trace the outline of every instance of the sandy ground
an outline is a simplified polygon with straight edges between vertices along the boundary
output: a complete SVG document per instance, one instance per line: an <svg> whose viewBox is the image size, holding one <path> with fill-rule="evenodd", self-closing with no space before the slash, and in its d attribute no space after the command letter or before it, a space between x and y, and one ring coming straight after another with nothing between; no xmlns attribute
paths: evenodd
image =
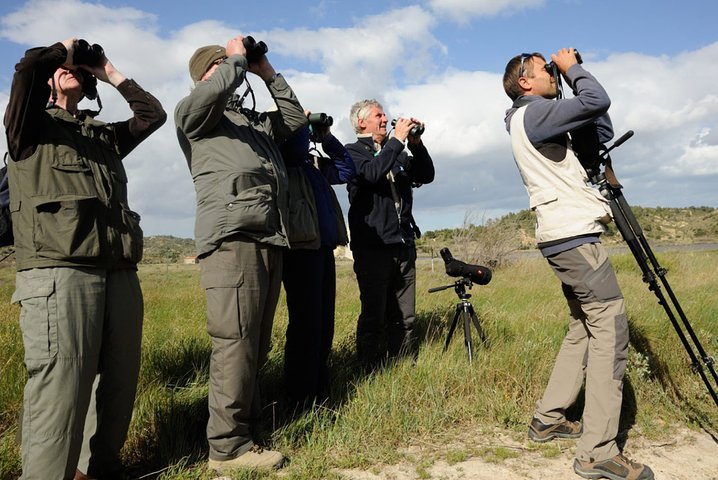
<svg viewBox="0 0 718 480"><path fill-rule="evenodd" d="M485 435L472 438L467 432L460 443L439 446L435 445L412 446L401 452L406 460L399 464L375 466L368 471L354 470L339 470L339 474L347 480L504 480L541 479L576 480L581 478L572 471L574 441L562 440L539 446L526 440L513 438L505 434L497 433L488 440ZM630 438L623 452L630 458L650 466L657 480L718 480L718 439L708 433L680 428L666 441L654 441ZM456 455L462 452L473 452L473 455ZM500 455L491 454L498 451Z"/></svg>

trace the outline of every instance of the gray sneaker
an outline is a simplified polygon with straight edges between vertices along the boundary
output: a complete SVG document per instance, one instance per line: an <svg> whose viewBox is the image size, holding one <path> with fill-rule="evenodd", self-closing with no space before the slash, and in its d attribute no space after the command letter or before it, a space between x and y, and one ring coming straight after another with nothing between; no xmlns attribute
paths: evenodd
<svg viewBox="0 0 718 480"><path fill-rule="evenodd" d="M654 480L654 475L651 469L647 466L630 460L622 454L618 454L612 458L596 462L584 462L576 458L573 465L575 473L584 478L593 479L607 478L611 480Z"/></svg>
<svg viewBox="0 0 718 480"><path fill-rule="evenodd" d="M220 473L225 473L233 470L242 468L263 469L277 469L281 467L284 461L284 457L280 452L264 449L255 443L250 450L230 460L218 460L208 459L208 467Z"/></svg>
<svg viewBox="0 0 718 480"><path fill-rule="evenodd" d="M532 441L542 443L550 441L555 438L570 439L574 439L579 438L582 434L582 424L579 422L573 422L566 420L559 423L546 425L534 417L529 425L528 436Z"/></svg>

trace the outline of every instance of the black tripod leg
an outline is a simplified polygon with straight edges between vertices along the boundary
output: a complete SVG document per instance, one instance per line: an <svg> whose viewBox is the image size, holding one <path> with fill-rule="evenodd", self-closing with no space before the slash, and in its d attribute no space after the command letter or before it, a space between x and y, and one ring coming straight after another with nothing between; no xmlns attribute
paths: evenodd
<svg viewBox="0 0 718 480"><path fill-rule="evenodd" d="M487 338L480 324L479 318L470 304L469 310L472 322L477 330L479 337L485 347L489 346Z"/></svg>
<svg viewBox="0 0 718 480"><path fill-rule="evenodd" d="M619 189L613 187L609 196L611 208L617 227L628 245L642 271L644 282L649 283L649 289L656 295L659 303L664 309L679 338L691 360L693 370L699 374L715 404L718 406L718 396L703 369L692 347L678 322L659 285L653 272L648 263L646 250L654 257L638 223L629 206ZM682 315L683 323L691 334L691 338L698 348L714 379L717 379L713 364L713 360L705 354L687 319ZM676 298L670 291L671 299ZM660 275L663 270L658 266ZM664 285L668 283L662 278ZM677 304L677 299L672 303ZM656 260L654 266L658 265Z"/></svg>
<svg viewBox="0 0 718 480"><path fill-rule="evenodd" d="M473 363L472 362L473 356L473 346L470 327L471 325L471 318L468 309L465 305L462 310L462 314L464 330L465 344L468 356L469 364Z"/></svg>
<svg viewBox="0 0 718 480"><path fill-rule="evenodd" d="M627 202L621 193L615 197L623 213L626 217L641 244L646 255L652 266L654 272L658 276L670 299L672 304L681 320L683 325L691 339L701 359L708 369L717 385L718 385L718 375L714 367L714 359L706 353L703 347L682 308L666 277L667 270L660 265L640 227Z"/></svg>
<svg viewBox="0 0 718 480"><path fill-rule="evenodd" d="M446 352L451 339L457 325L458 320L461 312L461 306L462 305L458 304L448 332L443 351Z"/></svg>

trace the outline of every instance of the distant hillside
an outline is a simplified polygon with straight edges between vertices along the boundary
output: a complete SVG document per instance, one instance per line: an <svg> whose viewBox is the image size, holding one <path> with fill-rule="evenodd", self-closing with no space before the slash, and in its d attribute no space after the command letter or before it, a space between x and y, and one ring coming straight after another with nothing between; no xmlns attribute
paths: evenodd
<svg viewBox="0 0 718 480"><path fill-rule="evenodd" d="M634 214L649 241L658 244L685 243L701 243L718 241L718 209L709 207L666 208L662 207L651 208L638 207L631 207ZM435 239L440 240L449 240L462 230L475 229L478 236L483 231L493 228L507 229L515 231L521 239L521 248L535 248L534 225L534 214L528 210L523 210L517 213L511 213L497 219L488 220L482 225L469 224L459 228L430 231L426 232L423 239L425 244L427 240ZM604 236L604 242L608 243L623 242L620 234L613 223L609 226L609 230Z"/></svg>
<svg viewBox="0 0 718 480"><path fill-rule="evenodd" d="M511 213L499 218L480 222L465 220L465 225L459 228L429 231L424 234L417 244L419 251L425 254L439 255L437 249L450 244L459 250L462 258L455 253L455 257L473 261L489 263L501 263L505 257L518 250L532 249L536 247L534 232L534 214L527 209L516 213ZM687 244L694 243L718 243L718 209L710 207L667 208L661 207L652 208L638 207L631 207L634 214L646 237L651 245ZM602 237L603 244L610 245L623 243L623 238L617 230L615 224L611 223L607 232Z"/></svg>
<svg viewBox="0 0 718 480"><path fill-rule="evenodd" d="M195 243L193 239L181 238L170 236L152 236L144 238L144 250L142 263L156 264L159 263L183 263L186 257L194 257L196 253Z"/></svg>
<svg viewBox="0 0 718 480"><path fill-rule="evenodd" d="M501 262L503 257L515 251L535 248L534 227L534 216L528 209L495 219L476 219L468 215L463 227L425 232L416 244L420 254L438 256L440 247L449 246L456 257L466 261ZM709 207L668 208L660 207L655 208L631 207L651 245L699 243L718 243L718 209ZM186 257L193 257L196 253L193 239L181 238L170 236L152 236L145 238L143 263L183 263ZM605 245L618 244L624 242L613 223L603 238ZM14 264L14 256L10 256L0 267ZM0 248L0 259L12 248Z"/></svg>

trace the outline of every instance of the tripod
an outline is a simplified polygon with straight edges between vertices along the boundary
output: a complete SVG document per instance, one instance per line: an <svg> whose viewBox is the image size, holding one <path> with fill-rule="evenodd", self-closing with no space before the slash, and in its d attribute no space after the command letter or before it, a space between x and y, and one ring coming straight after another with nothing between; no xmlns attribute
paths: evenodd
<svg viewBox="0 0 718 480"><path fill-rule="evenodd" d="M473 284L468 278L461 278L453 284L429 289L428 292L432 293L453 287L460 301L457 303L455 311L444 346L443 351L446 352L449 344L460 318L462 319L464 332L464 341L470 365L472 363L473 355L473 345L471 331L471 324L473 323L484 346L488 348L488 341L481 327L479 319L469 301L471 294L466 293L466 287L471 288Z"/></svg>
<svg viewBox="0 0 718 480"><path fill-rule="evenodd" d="M585 169L591 182L597 186L603 197L609 200L611 210L617 227L642 271L643 281L649 285L649 290L655 294L679 337L691 360L691 369L699 374L714 402L718 407L718 398L714 385L718 385L718 376L714 367L714 359L706 353L678 301L666 277L667 270L660 265L645 237L639 224L622 193L622 187L617 181L610 166L609 152L630 138L634 132L629 131L616 141L611 147L600 153L601 163ZM657 278L659 278L670 300L670 305L663 293ZM698 359L699 356L713 380L713 384ZM607 165L608 170L600 171L601 164ZM683 324L678 323L674 309Z"/></svg>

